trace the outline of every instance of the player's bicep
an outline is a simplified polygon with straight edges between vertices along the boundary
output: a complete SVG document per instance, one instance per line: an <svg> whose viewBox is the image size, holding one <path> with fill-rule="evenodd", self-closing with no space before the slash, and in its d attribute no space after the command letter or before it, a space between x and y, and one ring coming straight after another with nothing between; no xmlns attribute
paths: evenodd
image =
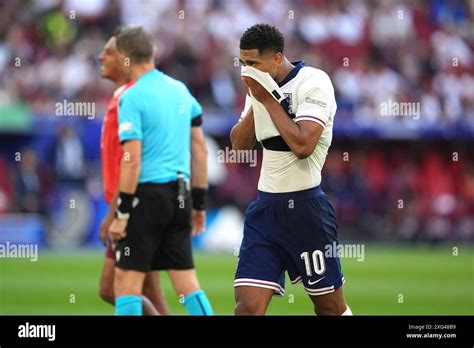
<svg viewBox="0 0 474 348"><path fill-rule="evenodd" d="M301 133L304 137L304 142L306 145L308 153L312 153L319 141L321 136L324 129L319 123L313 121L303 120L297 123L300 129Z"/></svg>
<svg viewBox="0 0 474 348"><path fill-rule="evenodd" d="M201 127L193 127L191 130L191 155L195 155L198 153L206 153L207 151L204 133L203 132Z"/></svg>

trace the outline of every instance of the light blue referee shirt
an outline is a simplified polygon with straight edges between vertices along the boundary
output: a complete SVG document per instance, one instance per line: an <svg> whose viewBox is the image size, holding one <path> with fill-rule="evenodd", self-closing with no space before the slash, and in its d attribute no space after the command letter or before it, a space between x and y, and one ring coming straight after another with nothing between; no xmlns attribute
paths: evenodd
<svg viewBox="0 0 474 348"><path fill-rule="evenodd" d="M153 70L140 77L136 83L122 94L119 100L118 116L119 128L119 138L121 142L136 139L142 141L142 164L138 183L164 183L176 180L178 171L183 173L188 180L190 176L190 151L191 121L202 114L202 108L183 83L172 78L158 70Z"/></svg>

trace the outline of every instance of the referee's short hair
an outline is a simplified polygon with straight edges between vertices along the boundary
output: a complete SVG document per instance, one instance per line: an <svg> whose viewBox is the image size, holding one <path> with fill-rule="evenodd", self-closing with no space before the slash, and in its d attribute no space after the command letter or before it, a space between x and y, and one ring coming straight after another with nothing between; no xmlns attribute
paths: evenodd
<svg viewBox="0 0 474 348"><path fill-rule="evenodd" d="M116 36L116 44L117 50L127 56L132 64L137 64L153 60L155 49L153 42L154 40L152 34L142 26L133 25L129 25L120 28Z"/></svg>
<svg viewBox="0 0 474 348"><path fill-rule="evenodd" d="M117 26L114 30L112 34L112 37L116 37L115 38L120 34L124 27L125 26L119 25L121 26Z"/></svg>

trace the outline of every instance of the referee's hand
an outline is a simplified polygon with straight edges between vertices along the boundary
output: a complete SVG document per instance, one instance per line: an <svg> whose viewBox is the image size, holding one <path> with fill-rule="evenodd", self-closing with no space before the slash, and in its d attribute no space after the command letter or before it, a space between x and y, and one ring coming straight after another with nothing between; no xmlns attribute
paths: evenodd
<svg viewBox="0 0 474 348"><path fill-rule="evenodd" d="M117 242L126 237L127 231L126 233L126 228L128 220L122 219L117 219L115 218L112 222L109 228L109 237L112 242Z"/></svg>
<svg viewBox="0 0 474 348"><path fill-rule="evenodd" d="M197 236L204 232L206 225L206 214L205 210L197 210L193 209L192 214L192 236Z"/></svg>

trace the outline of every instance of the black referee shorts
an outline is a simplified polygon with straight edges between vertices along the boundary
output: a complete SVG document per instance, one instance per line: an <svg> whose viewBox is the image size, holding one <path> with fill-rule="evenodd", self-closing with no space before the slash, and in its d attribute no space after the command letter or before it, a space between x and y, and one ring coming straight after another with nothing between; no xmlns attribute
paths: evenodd
<svg viewBox="0 0 474 348"><path fill-rule="evenodd" d="M167 270L172 269L181 270L194 268L191 244L191 220L192 206L189 191L186 199L180 203L177 199L177 182L163 184L139 184L136 192L139 202L132 212L127 227L127 236L116 245L116 266L122 269L146 272L153 270Z"/></svg>

